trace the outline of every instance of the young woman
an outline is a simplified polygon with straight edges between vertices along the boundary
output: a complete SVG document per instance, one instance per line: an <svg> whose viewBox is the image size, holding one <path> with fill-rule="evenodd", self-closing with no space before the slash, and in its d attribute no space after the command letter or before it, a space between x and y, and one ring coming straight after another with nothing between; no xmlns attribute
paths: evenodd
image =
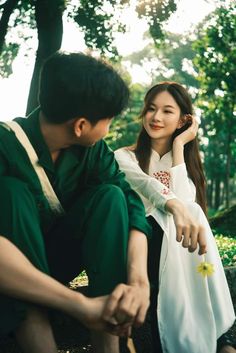
<svg viewBox="0 0 236 353"><path fill-rule="evenodd" d="M142 128L135 146L120 149L115 152L116 158L131 185L140 195L145 205L147 216L153 228L153 236L150 242L149 252L150 280L152 284L159 281L157 285L158 296L157 313L161 348L157 348L157 339L155 352L160 351L174 353L215 353L217 341L234 323L235 315L224 271L214 239L206 217L205 182L196 136L199 125L193 115L192 103L186 90L180 85L174 82L163 82L152 87L146 94L142 114ZM196 245L194 238L194 225L190 231L189 226L183 227L185 235L182 248L175 239L180 241L178 233L179 225L176 225L174 216L164 209L169 199L178 198L184 205L182 213L189 213L204 227L204 234L207 244L207 253L201 256L195 251ZM163 231L163 238L160 229L158 223ZM154 272L159 267L158 274ZM204 271L209 271L209 277Z"/></svg>

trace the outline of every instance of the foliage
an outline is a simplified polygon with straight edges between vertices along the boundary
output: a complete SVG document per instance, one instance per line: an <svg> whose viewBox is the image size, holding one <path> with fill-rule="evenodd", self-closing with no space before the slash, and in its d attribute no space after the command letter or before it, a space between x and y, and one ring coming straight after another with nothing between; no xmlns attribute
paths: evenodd
<svg viewBox="0 0 236 353"><path fill-rule="evenodd" d="M13 43L9 42L7 46L5 45L4 44L4 49L0 57L0 72L2 77L5 78L12 74L12 62L18 53L20 47L18 43Z"/></svg>
<svg viewBox="0 0 236 353"><path fill-rule="evenodd" d="M151 0L153 1L147 0L140 0L138 3L136 8L140 18L147 18L149 26L149 31L152 37L156 43L160 43L163 38L164 40L164 34L162 26L166 19L168 19L172 12L175 12L177 7L176 5L176 1L172 0Z"/></svg>
<svg viewBox="0 0 236 353"><path fill-rule="evenodd" d="M214 216L209 219L211 227L215 229L216 231L217 232L222 233L225 235L230 235L235 237L236 239L236 204L228 209L221 211L217 212Z"/></svg>
<svg viewBox="0 0 236 353"><path fill-rule="evenodd" d="M193 69L192 61L195 56L195 53L192 47L193 39L187 37L179 34L165 32L165 38L157 45L150 41L150 43L139 52L134 53L123 59L130 61L133 65L148 66L149 68L148 73L150 76L152 84L158 82L167 80L176 81L190 87L199 88L199 83L195 77L194 67ZM150 38L147 34L146 36Z"/></svg>
<svg viewBox="0 0 236 353"><path fill-rule="evenodd" d="M118 55L117 49L114 45L114 32L125 32L126 26L116 18L115 14L122 11L124 3L119 1L114 1L92 0L94 1L81 0L78 4L73 6L71 11L69 12L69 16L75 20L75 21L84 32L84 38L87 46L92 49L96 48L101 50L101 54L109 54L115 57L119 56Z"/></svg>
<svg viewBox="0 0 236 353"><path fill-rule="evenodd" d="M115 150L121 147L128 146L134 144L137 138L138 133L141 127L141 122L139 118L142 109L143 101L146 89L147 88L139 84L135 84L130 87L131 95L130 101L127 110L123 113L121 117L114 118L111 126L110 131L106 138L106 141L113 150Z"/></svg>
<svg viewBox="0 0 236 353"><path fill-rule="evenodd" d="M117 60L119 59L117 50L114 44L114 36L115 32L125 32L125 27L121 20L122 10L128 7L132 4L132 0L82 0L78 1L70 0L8 0L0 1L0 54L8 58L6 66L0 63L0 75L6 77L11 71L10 65L16 51L7 56L3 49L8 46L7 36L18 26L23 26L27 29L37 29L38 35L38 48L37 48L35 65L31 82L26 114L32 111L38 104L38 85L40 69L44 60L56 51L60 49L63 35L63 30L62 19L63 13L75 21L83 32L86 45L93 50L97 50L101 54ZM137 9L139 16L147 19L150 26L150 31L155 39L161 38L162 28L162 22L168 19L171 13L176 10L175 0L144 1L138 0L137 5Z"/></svg>
<svg viewBox="0 0 236 353"><path fill-rule="evenodd" d="M217 234L219 235L215 235L215 238L216 242L220 255L223 265L224 266L236 266L236 239L224 236L221 234Z"/></svg>
<svg viewBox="0 0 236 353"><path fill-rule="evenodd" d="M233 3L226 1L220 1L220 6L207 19L199 32L199 39L195 42L194 47L196 51L196 56L194 62L198 70L198 77L201 88L199 92L198 103L202 111L204 118L202 126L204 130L204 136L209 140L204 149L204 160L207 177L209 181L209 205L216 208L223 204L228 208L231 196L232 199L231 188L236 170L236 166L234 162L236 155L236 91L235 89L236 81L236 11Z"/></svg>
<svg viewBox="0 0 236 353"><path fill-rule="evenodd" d="M114 33L119 32L125 32L126 26L122 23L121 18L122 12L125 8L129 7L131 2L128 0L82 0L78 1L68 0L6 0L0 2L0 37L3 36L3 45L5 40L6 45L8 45L8 41L7 37L14 31L16 36L16 28L24 26L26 35L26 28L38 29L38 25L35 18L37 15L37 6L44 7L46 13L53 8L59 9L62 13L66 10L67 16L75 21L83 32L86 45L94 50L97 49L101 54L105 54L111 57L118 58L118 54L117 49L114 45ZM167 20L172 12L176 11L176 5L174 0L156 1L143 1L139 0L137 3L137 11L140 17L145 18L148 22L154 38L157 39L162 37L162 22ZM8 11L9 20L2 23L1 22L10 3L12 3ZM3 53L5 49L0 42L0 53ZM153 25L155 25L156 30L152 29ZM19 43L17 37L15 42ZM7 36L4 35L7 31ZM15 57L12 54L12 59Z"/></svg>

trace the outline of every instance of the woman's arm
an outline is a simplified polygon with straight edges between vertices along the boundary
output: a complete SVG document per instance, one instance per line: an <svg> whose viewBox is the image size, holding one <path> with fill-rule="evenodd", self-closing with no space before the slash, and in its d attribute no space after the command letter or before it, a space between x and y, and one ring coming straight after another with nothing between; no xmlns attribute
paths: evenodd
<svg viewBox="0 0 236 353"><path fill-rule="evenodd" d="M206 252L206 244L203 227L193 218L185 206L180 200L176 198L175 194L173 193L160 182L156 179L143 172L138 163L134 155L131 151L124 149L120 149L114 152L120 167L125 173L126 177L133 189L146 198L157 208L168 212L173 215L174 222L175 224L177 241L182 242L183 247L188 248L191 252L196 250L199 244L199 254L202 254ZM192 242L188 242L190 238Z"/></svg>
<svg viewBox="0 0 236 353"><path fill-rule="evenodd" d="M190 201L194 202L196 198L196 189L194 184L188 175L184 158L184 148L185 144L193 140L196 136L198 129L198 124L195 118L193 117L191 118L192 124L186 130L175 138L173 142L172 150L173 158L172 167L170 170L170 188L176 195L180 200L189 202Z"/></svg>
<svg viewBox="0 0 236 353"><path fill-rule="evenodd" d="M176 198L175 194L154 177L150 176L143 172L139 165L133 152L125 149L120 149L115 152L115 157L119 165L121 170L125 173L127 179L133 189L138 193L143 196L151 202L154 207L159 209L162 211L166 211L165 205L168 200Z"/></svg>

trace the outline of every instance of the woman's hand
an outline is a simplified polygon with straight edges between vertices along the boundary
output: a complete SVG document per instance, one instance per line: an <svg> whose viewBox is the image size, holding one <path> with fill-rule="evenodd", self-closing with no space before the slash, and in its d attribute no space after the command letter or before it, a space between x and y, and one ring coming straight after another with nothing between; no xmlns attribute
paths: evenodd
<svg viewBox="0 0 236 353"><path fill-rule="evenodd" d="M189 114L188 114L186 115L185 116L186 120L186 124L191 122L191 124L187 129L177 136L176 137L173 142L173 148L175 144L180 144L183 146L189 142L195 139L196 136L198 131L198 127L199 125L195 117Z"/></svg>
<svg viewBox="0 0 236 353"><path fill-rule="evenodd" d="M172 214L176 229L176 239L178 242L182 242L182 246L185 248L188 248L189 252L194 252L199 246L199 252L198 250L199 256L207 252L207 245L204 227L190 214L187 208L183 203L176 199L172 199L167 201L166 206L166 210Z"/></svg>
<svg viewBox="0 0 236 353"><path fill-rule="evenodd" d="M196 118L189 114L188 114L184 117L186 117L186 121L185 123L191 122L191 125L184 131L177 136L175 138L173 142L173 148L172 146L173 156L173 163L172 165L173 167L181 164L185 162L184 157L184 145L193 140L194 140L197 134L199 124L197 123Z"/></svg>

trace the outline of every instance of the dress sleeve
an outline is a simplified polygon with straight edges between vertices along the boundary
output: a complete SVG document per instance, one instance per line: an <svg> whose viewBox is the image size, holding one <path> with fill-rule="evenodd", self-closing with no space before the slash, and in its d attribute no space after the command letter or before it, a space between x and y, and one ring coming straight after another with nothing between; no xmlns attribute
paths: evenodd
<svg viewBox="0 0 236 353"><path fill-rule="evenodd" d="M188 201L194 202L196 198L196 189L194 184L190 178L189 179L188 175L185 162L181 164L171 168L170 171L170 188L180 200L190 202Z"/></svg>
<svg viewBox="0 0 236 353"><path fill-rule="evenodd" d="M151 202L154 207L159 209L165 212L165 205L168 200L176 198L175 194L169 189L159 181L155 178L147 174L141 169L135 156L133 152L125 149L120 149L115 152L115 157L121 169L125 174L128 181L134 190L138 193L143 196Z"/></svg>

